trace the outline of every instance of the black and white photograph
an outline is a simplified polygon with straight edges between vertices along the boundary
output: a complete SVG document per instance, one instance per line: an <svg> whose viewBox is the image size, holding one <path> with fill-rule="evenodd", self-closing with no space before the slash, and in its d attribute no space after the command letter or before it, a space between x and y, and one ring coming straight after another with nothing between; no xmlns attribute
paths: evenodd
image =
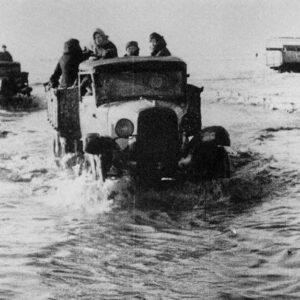
<svg viewBox="0 0 300 300"><path fill-rule="evenodd" d="M0 300L179 300L183 299L224 300L285 300L300 299L300 106L300 1L294 0L0 0Z"/></svg>

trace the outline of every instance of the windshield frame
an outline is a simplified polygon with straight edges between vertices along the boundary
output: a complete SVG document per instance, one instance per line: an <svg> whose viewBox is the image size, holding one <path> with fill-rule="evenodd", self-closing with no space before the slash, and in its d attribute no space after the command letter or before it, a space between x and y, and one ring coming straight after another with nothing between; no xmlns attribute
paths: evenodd
<svg viewBox="0 0 300 300"><path fill-rule="evenodd" d="M162 101L177 102L182 102L182 99L185 98L186 92L186 86L187 78L185 70L181 68L170 68L166 69L149 67L151 68L140 68L136 69L130 68L123 68L119 70L99 70L94 73L95 94L97 106L108 103L119 101L124 101L144 99L158 100ZM159 73L168 72L181 72L181 81L180 88L181 92L175 95L165 95L155 94L151 95L142 93L138 94L130 95L116 95L115 97L111 97L107 99L99 99L98 88L99 90L98 75L111 73L113 74L122 73L124 72L134 73L147 72L155 72Z"/></svg>

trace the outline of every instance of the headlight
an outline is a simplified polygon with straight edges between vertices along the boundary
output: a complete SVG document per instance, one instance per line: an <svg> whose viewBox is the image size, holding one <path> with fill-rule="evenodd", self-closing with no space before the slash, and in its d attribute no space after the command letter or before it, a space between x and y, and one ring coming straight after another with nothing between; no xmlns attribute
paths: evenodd
<svg viewBox="0 0 300 300"><path fill-rule="evenodd" d="M134 131L134 126L132 122L130 120L126 119L120 119L117 123L115 129L116 135L122 138L126 138L132 135Z"/></svg>

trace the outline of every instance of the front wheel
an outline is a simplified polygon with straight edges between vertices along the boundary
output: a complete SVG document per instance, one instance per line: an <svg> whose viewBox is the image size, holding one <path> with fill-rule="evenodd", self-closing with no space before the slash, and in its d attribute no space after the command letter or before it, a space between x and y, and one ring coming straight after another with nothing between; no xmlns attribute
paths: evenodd
<svg viewBox="0 0 300 300"><path fill-rule="evenodd" d="M227 152L225 148L221 146L217 146L214 142L215 141L203 143L199 140L193 141L191 152L191 155L189 167L189 172L190 178L212 179L219 178L226 178L230 177L230 166L229 157Z"/></svg>
<svg viewBox="0 0 300 300"><path fill-rule="evenodd" d="M136 177L137 181L141 187L158 187L161 182L161 175L159 171L155 168L153 164L145 163L146 162L142 163L139 163L138 165Z"/></svg>
<svg viewBox="0 0 300 300"><path fill-rule="evenodd" d="M223 147L218 147L217 160L216 158L215 167L215 174L214 174L216 178L229 178L230 176L230 161L229 156L225 148Z"/></svg>

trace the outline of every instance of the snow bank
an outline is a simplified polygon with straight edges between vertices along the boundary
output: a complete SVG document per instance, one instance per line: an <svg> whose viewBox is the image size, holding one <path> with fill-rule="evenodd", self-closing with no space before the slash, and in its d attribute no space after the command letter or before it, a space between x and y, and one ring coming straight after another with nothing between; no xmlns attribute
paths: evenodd
<svg viewBox="0 0 300 300"><path fill-rule="evenodd" d="M283 110L292 113L300 108L300 73L279 73L266 67L261 59L256 61L248 64L250 65L244 65L240 71L229 70L227 75L209 79L202 79L201 84L205 86L205 93L203 93L203 101L217 101L234 104L244 104L262 106L269 109L276 110Z"/></svg>

